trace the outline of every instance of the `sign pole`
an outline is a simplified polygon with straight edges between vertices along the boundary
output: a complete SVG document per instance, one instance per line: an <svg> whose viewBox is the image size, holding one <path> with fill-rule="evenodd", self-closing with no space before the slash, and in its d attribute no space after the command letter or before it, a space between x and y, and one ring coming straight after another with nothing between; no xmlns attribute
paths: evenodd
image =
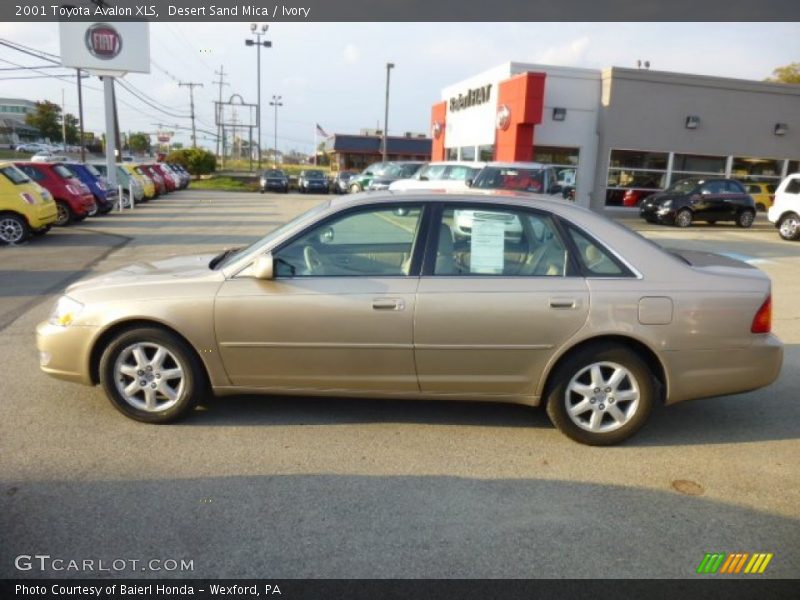
<svg viewBox="0 0 800 600"><path fill-rule="evenodd" d="M115 127L113 78L104 75L103 79L105 107L106 142L105 146L107 178L111 190L117 186L116 161L115 152Z"/></svg>

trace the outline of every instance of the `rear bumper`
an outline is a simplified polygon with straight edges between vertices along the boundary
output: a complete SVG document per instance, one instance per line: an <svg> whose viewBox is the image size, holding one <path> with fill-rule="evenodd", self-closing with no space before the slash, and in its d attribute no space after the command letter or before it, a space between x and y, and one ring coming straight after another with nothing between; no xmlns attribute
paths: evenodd
<svg viewBox="0 0 800 600"><path fill-rule="evenodd" d="M26 215L30 228L34 230L38 230L54 223L57 218L57 206L55 202L49 202L45 204L38 205L35 210L26 214Z"/></svg>
<svg viewBox="0 0 800 600"><path fill-rule="evenodd" d="M747 392L771 385L779 376L783 361L783 345L774 334L758 335L756 340L750 347L730 348L723 350L684 350L667 352L663 354L668 380L668 394L665 404L672 404L688 400Z"/></svg>

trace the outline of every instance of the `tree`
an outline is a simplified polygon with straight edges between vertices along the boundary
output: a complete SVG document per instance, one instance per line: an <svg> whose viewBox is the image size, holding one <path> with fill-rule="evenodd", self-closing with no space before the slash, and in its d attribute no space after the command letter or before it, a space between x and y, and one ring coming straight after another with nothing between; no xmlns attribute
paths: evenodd
<svg viewBox="0 0 800 600"><path fill-rule="evenodd" d="M64 115L64 122L66 134L66 143L70 145L75 145L79 144L79 134L78 127L79 121L77 117L69 112Z"/></svg>
<svg viewBox="0 0 800 600"><path fill-rule="evenodd" d="M779 67L773 70L772 77L768 78L767 81L790 84L800 84L800 62L796 62L785 66Z"/></svg>
<svg viewBox="0 0 800 600"><path fill-rule="evenodd" d="M150 136L147 133L140 132L130 134L128 141L129 149L135 153L149 153L151 148Z"/></svg>
<svg viewBox="0 0 800 600"><path fill-rule="evenodd" d="M172 162L177 163L183 166L193 175L197 176L210 173L214 171L216 167L216 157L213 153L201 148L189 148L185 149L176 150L167 155L165 162Z"/></svg>
<svg viewBox="0 0 800 600"><path fill-rule="evenodd" d="M45 100L41 102L36 102L35 109L27 114L25 120L26 124L38 129L42 138L48 138L52 141L61 141L62 137L61 126L61 109L58 105Z"/></svg>

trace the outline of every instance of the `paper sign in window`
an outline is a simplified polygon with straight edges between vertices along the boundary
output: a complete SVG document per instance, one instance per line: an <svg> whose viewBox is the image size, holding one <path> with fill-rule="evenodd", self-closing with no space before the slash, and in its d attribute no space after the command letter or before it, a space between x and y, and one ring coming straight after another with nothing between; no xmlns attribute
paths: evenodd
<svg viewBox="0 0 800 600"><path fill-rule="evenodd" d="M504 269L505 220L486 218L475 218L472 225L471 240L470 272L482 274L502 274Z"/></svg>

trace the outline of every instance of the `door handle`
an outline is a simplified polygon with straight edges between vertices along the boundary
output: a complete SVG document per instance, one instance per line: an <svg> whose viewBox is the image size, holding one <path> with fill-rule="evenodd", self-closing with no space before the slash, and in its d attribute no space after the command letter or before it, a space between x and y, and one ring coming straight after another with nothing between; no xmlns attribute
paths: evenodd
<svg viewBox="0 0 800 600"><path fill-rule="evenodd" d="M402 299L381 298L377 298L373 300L372 305L373 309L378 310L393 310L397 311L404 310L405 304Z"/></svg>
<svg viewBox="0 0 800 600"><path fill-rule="evenodd" d="M579 307L579 301L574 298L557 298L553 297L555 298L550 298L549 304L551 308L556 309L573 309Z"/></svg>

